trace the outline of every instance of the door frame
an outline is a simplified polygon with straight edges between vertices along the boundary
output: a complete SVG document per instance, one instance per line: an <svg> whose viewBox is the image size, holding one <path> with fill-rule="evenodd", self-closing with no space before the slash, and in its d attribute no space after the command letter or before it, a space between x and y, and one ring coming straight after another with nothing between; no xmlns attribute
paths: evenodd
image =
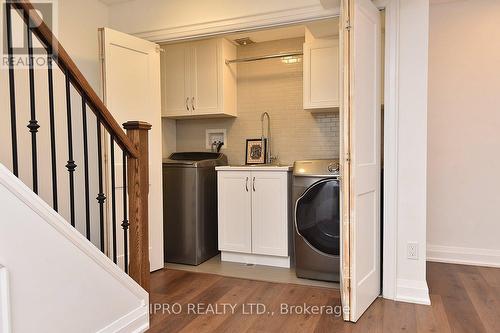
<svg viewBox="0 0 500 333"><path fill-rule="evenodd" d="M384 158L383 205L383 232L382 257L383 261L382 296L387 299L395 299L396 295L397 250L398 176L398 152L399 110L398 99L399 54L398 50L399 42L399 4L401 0L372 0L377 7L381 10L385 9L385 38L384 103L384 134L383 139L384 145L383 154ZM132 35L159 43L178 41L185 41L222 35L236 32L240 32L298 24L329 18L339 17L341 12L340 7L329 9L325 9L319 4L313 8L308 6L302 8L282 11L278 13L256 15L239 18L218 21L216 27L212 22L156 31L140 32Z"/></svg>

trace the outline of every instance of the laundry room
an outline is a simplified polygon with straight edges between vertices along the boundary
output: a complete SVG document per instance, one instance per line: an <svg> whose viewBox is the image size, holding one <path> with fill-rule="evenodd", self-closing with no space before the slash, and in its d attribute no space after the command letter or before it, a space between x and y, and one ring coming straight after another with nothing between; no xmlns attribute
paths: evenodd
<svg viewBox="0 0 500 333"><path fill-rule="evenodd" d="M207 39L162 45L162 81L164 221L164 247L166 267L278 282L338 286L340 265L340 185L339 181L340 123L340 66L338 18L334 18L305 24L234 34Z"/></svg>
<svg viewBox="0 0 500 333"><path fill-rule="evenodd" d="M340 134L339 51L338 20L334 18L305 24L235 34L190 42L162 44L162 89L164 172L164 247L166 267L280 282L336 286L339 281L339 168Z"/></svg>

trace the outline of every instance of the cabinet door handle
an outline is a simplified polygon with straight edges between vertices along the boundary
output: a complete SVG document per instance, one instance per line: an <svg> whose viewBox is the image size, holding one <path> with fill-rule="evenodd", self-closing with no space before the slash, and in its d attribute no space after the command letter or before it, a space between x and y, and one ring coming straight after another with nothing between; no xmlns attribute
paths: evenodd
<svg viewBox="0 0 500 333"><path fill-rule="evenodd" d="M195 111L195 104L194 106L195 99L193 96L191 100L192 110Z"/></svg>
<svg viewBox="0 0 500 333"><path fill-rule="evenodd" d="M255 186L255 182L256 178L254 176L253 179L252 185L254 193L256 190Z"/></svg>
<svg viewBox="0 0 500 333"><path fill-rule="evenodd" d="M188 101L189 103L189 97L187 97L186 100L185 104L187 111L191 110L189 108Z"/></svg>
<svg viewBox="0 0 500 333"><path fill-rule="evenodd" d="M246 186L245 184L246 188L246 191L249 192L248 186L248 182L249 178L247 176L246 178Z"/></svg>

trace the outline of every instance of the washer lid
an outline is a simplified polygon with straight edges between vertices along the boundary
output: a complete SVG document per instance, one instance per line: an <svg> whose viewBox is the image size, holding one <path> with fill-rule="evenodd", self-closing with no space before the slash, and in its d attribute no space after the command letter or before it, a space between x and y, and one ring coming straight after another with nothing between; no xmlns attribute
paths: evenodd
<svg viewBox="0 0 500 333"><path fill-rule="evenodd" d="M227 158L224 154L220 153L202 152L178 152L170 155L168 159L163 159L163 166L173 166L196 167L212 167L224 165L227 165Z"/></svg>
<svg viewBox="0 0 500 333"><path fill-rule="evenodd" d="M338 159L327 159L325 160L318 160L296 161L294 164L293 171L293 175L298 177L302 176L315 177L339 177L339 167L340 167Z"/></svg>

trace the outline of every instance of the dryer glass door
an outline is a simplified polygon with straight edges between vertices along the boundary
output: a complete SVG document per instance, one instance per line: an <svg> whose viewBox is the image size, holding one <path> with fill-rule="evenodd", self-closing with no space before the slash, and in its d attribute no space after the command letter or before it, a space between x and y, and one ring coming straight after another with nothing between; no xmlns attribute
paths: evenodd
<svg viewBox="0 0 500 333"><path fill-rule="evenodd" d="M339 185L338 179L326 179L317 182L307 189L301 197L296 202L295 216L296 230L312 247L326 254L333 255L339 255L340 247L339 236L340 232Z"/></svg>

